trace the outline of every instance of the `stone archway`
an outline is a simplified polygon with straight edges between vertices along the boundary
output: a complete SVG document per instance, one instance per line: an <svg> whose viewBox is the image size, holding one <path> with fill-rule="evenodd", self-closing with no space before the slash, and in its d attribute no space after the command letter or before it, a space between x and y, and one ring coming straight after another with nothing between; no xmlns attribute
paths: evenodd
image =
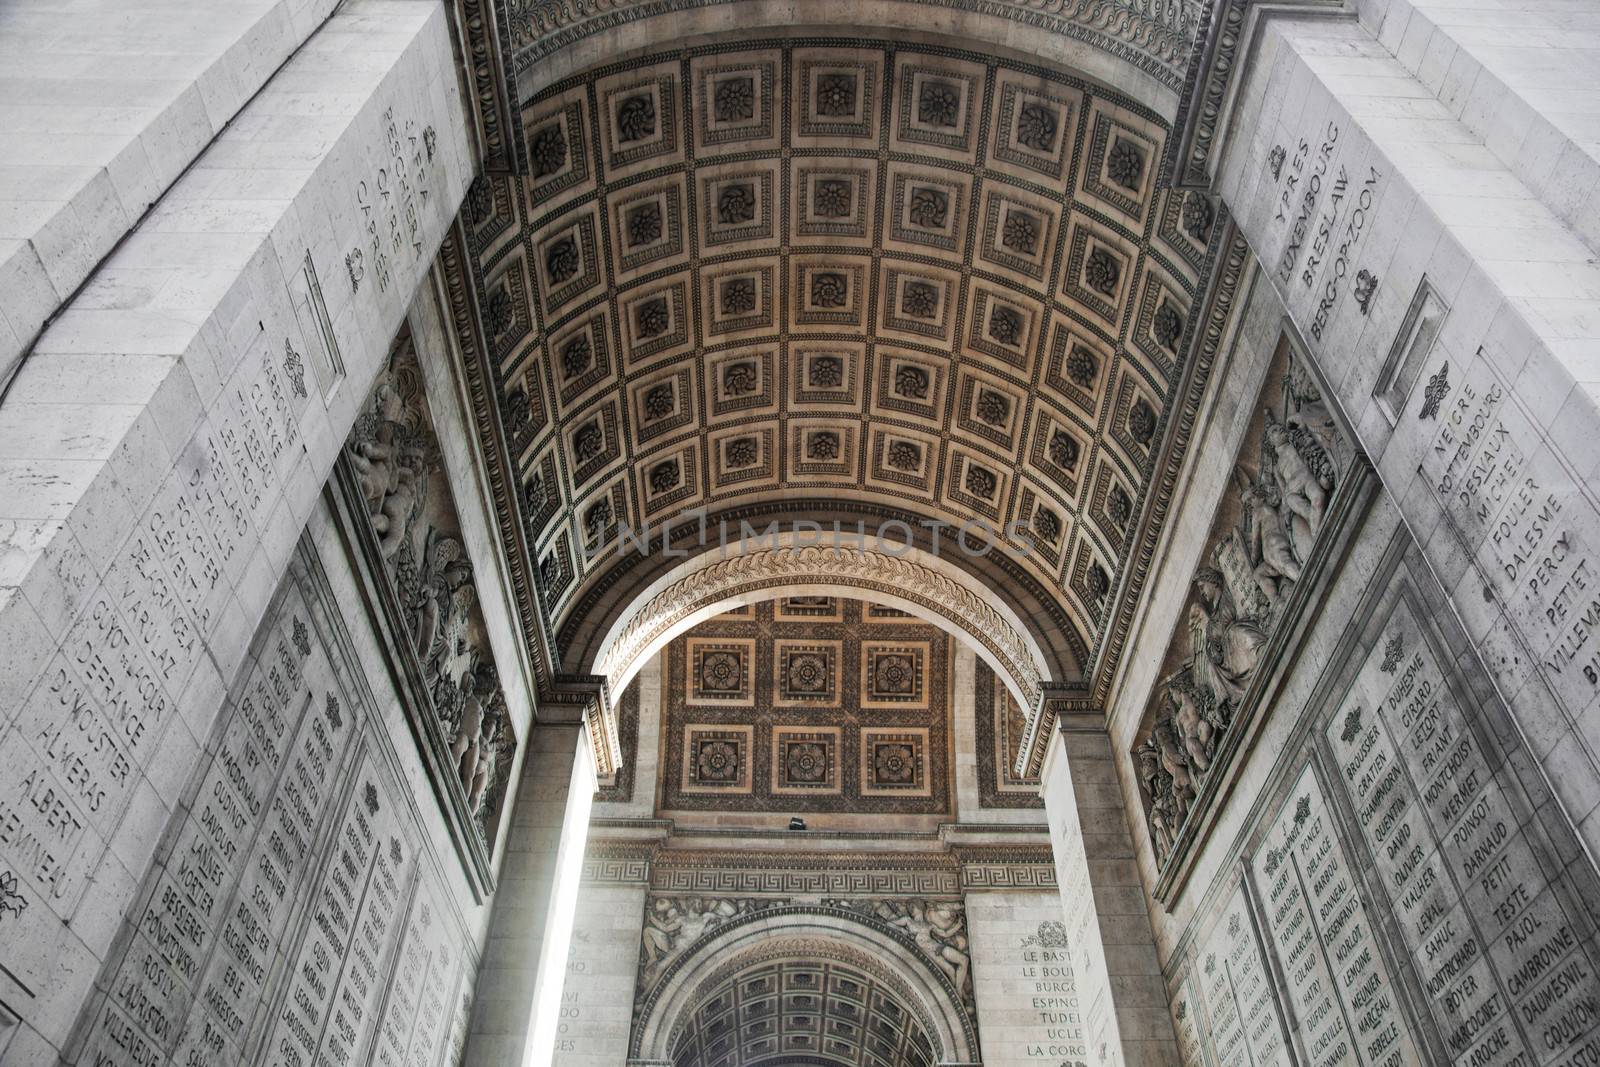
<svg viewBox="0 0 1600 1067"><path fill-rule="evenodd" d="M1049 682L1046 656L1024 622L998 597L961 568L919 549L898 546L876 551L806 543L792 536L733 545L690 559L641 591L598 646L591 672L604 678L611 692L619 694L646 661L678 635L727 608L787 594L863 596L922 617L969 644L998 673L1029 716L1037 708L1044 685Z"/></svg>
<svg viewBox="0 0 1600 1067"><path fill-rule="evenodd" d="M815 1012L864 1030L871 1020L891 1028L886 1040L911 1063L966 1064L979 1062L976 1024L971 1006L969 964L957 969L931 958L940 948L921 925L903 919L896 924L868 909L826 902L820 905L781 905L752 911L722 923L675 956L638 1000L630 1049L635 1063L681 1062L678 1057L704 1039L707 1028L722 1012L717 998L728 995L732 981L785 971L794 974L836 973L838 980L882 991L884 1008L852 1012L851 1005L863 1002L859 995L833 987L816 993ZM757 1049L755 1063L784 1063L782 1052L826 1053L821 1044L815 1049L774 1046L771 1059ZM697 1066L722 1061L690 1059Z"/></svg>

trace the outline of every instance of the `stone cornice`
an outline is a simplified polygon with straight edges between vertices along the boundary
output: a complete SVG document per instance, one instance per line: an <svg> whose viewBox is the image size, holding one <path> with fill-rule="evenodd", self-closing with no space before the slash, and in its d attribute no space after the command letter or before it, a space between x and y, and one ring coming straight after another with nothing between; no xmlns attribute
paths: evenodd
<svg viewBox="0 0 1600 1067"><path fill-rule="evenodd" d="M1209 189L1214 181L1243 60L1251 51L1265 21L1273 16L1330 17L1354 14L1339 0L1292 0L1286 3L1260 4L1245 0L1208 0L1201 22L1204 32L1194 40L1172 138L1168 141L1161 172L1172 185L1181 188Z"/></svg>

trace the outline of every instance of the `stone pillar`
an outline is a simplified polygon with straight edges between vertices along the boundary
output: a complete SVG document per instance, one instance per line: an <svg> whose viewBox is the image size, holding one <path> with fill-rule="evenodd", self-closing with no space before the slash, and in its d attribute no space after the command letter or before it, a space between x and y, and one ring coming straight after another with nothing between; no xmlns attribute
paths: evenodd
<svg viewBox="0 0 1600 1067"><path fill-rule="evenodd" d="M1049 743L1042 772L1042 784L1066 930L1091 1064L1150 1066L1177 1063L1177 1050L1147 907L1109 741L1101 721L1091 716L1063 716Z"/></svg>
<svg viewBox="0 0 1600 1067"><path fill-rule="evenodd" d="M660 738L665 709L663 689L664 654L659 653L643 666L629 685L637 691L637 729L631 748L625 747L622 759L632 761L632 791L626 799L612 799L606 794L597 800L593 814L597 821L612 819L649 819L655 816L659 779Z"/></svg>
<svg viewBox="0 0 1600 1067"><path fill-rule="evenodd" d="M1028 1067L1041 1062L1088 1062L1089 1051L1073 968L1071 948L1063 929L1061 898L1053 891L970 892L966 899L968 930L973 951L972 968L984 1067Z"/></svg>
<svg viewBox="0 0 1600 1067"><path fill-rule="evenodd" d="M954 787L957 820L963 822L983 821L980 805L974 714L975 695L974 684L976 654L965 641L956 641L951 662L951 693L952 729L954 744Z"/></svg>
<svg viewBox="0 0 1600 1067"><path fill-rule="evenodd" d="M60 311L16 373L0 405L0 693L0 947L0 1001L23 1015L7 1049L8 1062L54 1062L141 884L183 790L366 393L473 174L446 13L438 3L348 0L251 99ZM82 739L82 754L66 765L50 739L69 719Z"/></svg>
<svg viewBox="0 0 1600 1067"><path fill-rule="evenodd" d="M579 724L536 723L527 750L497 887L488 940L479 970L476 1000L463 1064L467 1067L550 1067L556 1050L562 992L577 904L583 854L596 781L585 728Z"/></svg>
<svg viewBox="0 0 1600 1067"><path fill-rule="evenodd" d="M584 880L580 896L557 1029L555 1064L559 1067L613 1067L626 1061L631 1029L649 867L640 861L632 872L644 876L628 882ZM597 866L591 858L586 867Z"/></svg>

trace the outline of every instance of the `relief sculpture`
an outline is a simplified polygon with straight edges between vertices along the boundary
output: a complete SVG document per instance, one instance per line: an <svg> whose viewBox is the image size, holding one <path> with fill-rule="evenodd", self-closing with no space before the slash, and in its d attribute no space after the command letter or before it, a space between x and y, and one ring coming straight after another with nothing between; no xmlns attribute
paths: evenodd
<svg viewBox="0 0 1600 1067"><path fill-rule="evenodd" d="M346 455L387 579L393 591L408 653L414 654L444 749L436 754L440 763L454 769L473 825L486 847L492 848L498 811L516 742L478 605L472 564L466 552L430 419L414 347L408 333L399 337L347 444Z"/></svg>
<svg viewBox="0 0 1600 1067"><path fill-rule="evenodd" d="M1278 392L1263 405L1219 509L1207 549L1193 577L1186 616L1167 658L1168 671L1158 684L1142 742L1135 752L1147 804L1149 828L1158 863L1164 865L1207 778L1219 771L1219 758L1273 633L1281 622L1314 554L1332 499L1354 453L1313 381L1293 357L1284 352L1270 381Z"/></svg>
<svg viewBox="0 0 1600 1067"><path fill-rule="evenodd" d="M696 943L701 937L731 920L754 911L783 904L784 900L686 896L682 897L652 897L647 901L640 950L638 994L641 998L656 982L668 965L681 951Z"/></svg>
<svg viewBox="0 0 1600 1067"><path fill-rule="evenodd" d="M944 974L969 1010L974 1006L971 976L971 958L965 908L960 902L916 899L849 899L826 901L822 903L864 914L898 931L914 942L926 957Z"/></svg>

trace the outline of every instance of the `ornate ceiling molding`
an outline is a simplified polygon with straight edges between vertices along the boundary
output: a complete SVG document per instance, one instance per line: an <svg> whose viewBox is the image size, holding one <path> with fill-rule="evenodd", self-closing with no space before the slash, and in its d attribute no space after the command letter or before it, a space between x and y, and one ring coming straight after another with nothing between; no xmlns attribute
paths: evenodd
<svg viewBox="0 0 1600 1067"><path fill-rule="evenodd" d="M1217 172L1242 58L1250 52L1265 20L1278 14L1300 17L1354 17L1342 0L1292 0L1268 5L1247 0L1206 0L1197 25L1203 31L1194 35L1172 138L1161 168L1175 188L1209 189Z"/></svg>
<svg viewBox="0 0 1600 1067"><path fill-rule="evenodd" d="M864 515L913 514L1026 532L1027 549L1008 532L996 536L989 581L1030 619L996 631L983 612L954 608L948 588L909 597L908 574L857 560L824 576L833 586L950 621L1013 686L1035 734L1045 678L1091 665L1101 686L1115 668L1194 414L1191 351L1209 343L1216 303L1207 293L1225 222L1207 198L1162 190L1155 171L1171 137L1163 115L1073 74L944 47L872 42L772 38L634 58L552 84L522 109L529 177L478 182L441 258L489 477L545 714L585 716L602 775L616 766L616 727L605 689L623 676L608 666L587 677L562 675L562 659L576 666L642 571L622 558L618 529L645 530L696 508L714 519L829 498ZM539 39L646 5L509 6L510 21L541 11ZM819 577L790 562L768 573L728 577L725 600ZM1126 6L993 5L1034 17L1117 21ZM1015 636L1032 630L1056 659L1023 656ZM1182 4L1151 17L1182 25Z"/></svg>
<svg viewBox="0 0 1600 1067"><path fill-rule="evenodd" d="M452 9L456 42L464 62L464 88L469 98L468 115L470 129L485 171L491 173L514 173L523 168L524 152L521 126L517 112L517 94L510 55L504 46L507 32L505 5L488 0L453 0Z"/></svg>
<svg viewBox="0 0 1600 1067"><path fill-rule="evenodd" d="M613 691L619 690L645 660L679 631L743 598L787 588L868 592L873 599L943 621L978 648L992 666L1006 678L1025 708L1035 706L1043 687L1042 656L1034 642L991 599L934 566L907 556L840 548L780 546L731 556L702 556L688 573L674 579L642 601L615 627L602 648L595 672L606 678Z"/></svg>
<svg viewBox="0 0 1600 1067"><path fill-rule="evenodd" d="M908 5L989 17L1094 48L1131 67L1170 90L1180 89L1205 7L1199 0L1160 0L1138 3L1121 0L907 0ZM538 65L579 42L654 17L682 17L688 12L721 6L733 0L508 0L509 43L514 55L514 69L519 75L534 71ZM832 21L824 12L807 12L806 24L815 27ZM854 23L876 24L850 7L847 15ZM792 9L787 9L790 23L798 21Z"/></svg>

